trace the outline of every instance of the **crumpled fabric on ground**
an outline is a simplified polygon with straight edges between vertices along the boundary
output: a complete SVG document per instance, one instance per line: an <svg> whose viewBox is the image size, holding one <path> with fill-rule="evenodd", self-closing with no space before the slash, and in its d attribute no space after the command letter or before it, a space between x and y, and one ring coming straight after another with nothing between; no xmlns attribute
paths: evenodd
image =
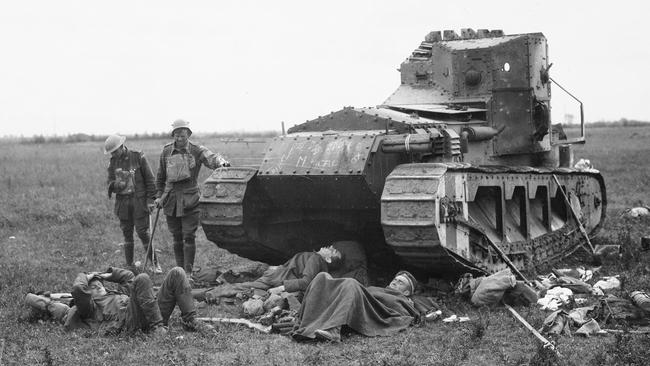
<svg viewBox="0 0 650 366"><path fill-rule="evenodd" d="M602 297L604 296L604 292L598 287L593 287L592 290L592 295L596 296L597 297Z"/></svg>
<svg viewBox="0 0 650 366"><path fill-rule="evenodd" d="M598 323L593 319L590 320L583 325L577 330L576 329L575 334L583 335L587 337L597 334L603 334L608 333L601 329Z"/></svg>
<svg viewBox="0 0 650 366"><path fill-rule="evenodd" d="M559 286L569 289L574 293L592 293L592 286L583 281L573 277L569 276L560 276L557 280Z"/></svg>
<svg viewBox="0 0 650 366"><path fill-rule="evenodd" d="M650 207L644 206L640 206L642 207L638 207L630 208L625 210L622 215L629 217L633 217L646 216L650 215Z"/></svg>
<svg viewBox="0 0 650 366"><path fill-rule="evenodd" d="M630 299L631 297L633 303L640 308L648 313L650 313L650 296L646 293L642 291L634 291L630 293Z"/></svg>
<svg viewBox="0 0 650 366"><path fill-rule="evenodd" d="M575 297L574 299L574 303L579 306L579 305L583 305L587 303L589 300L587 298L581 297Z"/></svg>
<svg viewBox="0 0 650 366"><path fill-rule="evenodd" d="M248 317L252 317L264 314L263 300L259 299L249 299L242 304L243 314Z"/></svg>
<svg viewBox="0 0 650 366"><path fill-rule="evenodd" d="M593 319L588 313L593 312L597 306L593 305L591 306L583 307L572 309L568 314L570 318L571 318L575 325L581 326Z"/></svg>
<svg viewBox="0 0 650 366"><path fill-rule="evenodd" d="M536 277L539 283L542 287L547 289L553 287L557 285L557 278L554 274L550 274L545 276L540 275Z"/></svg>
<svg viewBox="0 0 650 366"><path fill-rule="evenodd" d="M567 312L563 310L557 310L547 316L539 332L546 335L549 334L555 334L560 335L565 334L571 336L570 327L570 319Z"/></svg>
<svg viewBox="0 0 650 366"><path fill-rule="evenodd" d="M458 317L458 316L454 314L446 318L442 319L442 321L446 323L457 322L465 322L470 321L470 318L465 316L463 317Z"/></svg>
<svg viewBox="0 0 650 366"><path fill-rule="evenodd" d="M516 284L516 279L509 269L505 269L487 277L481 277L471 280L470 283L471 303L475 306L493 305L500 301L507 290L513 288Z"/></svg>
<svg viewBox="0 0 650 366"><path fill-rule="evenodd" d="M251 262L228 267L216 265L213 266L195 267L192 273L192 278L197 286L204 287L208 287L218 285L224 283L236 283L250 281L260 277L269 267L269 265L261 262Z"/></svg>
<svg viewBox="0 0 650 366"><path fill-rule="evenodd" d="M557 298L553 296L545 296L545 297L538 299L537 304L541 306L541 310L547 310L554 311L558 310L561 305L562 307L562 302Z"/></svg>
<svg viewBox="0 0 650 366"><path fill-rule="evenodd" d="M604 292L608 291L606 290L616 289L620 287L621 283L617 276L611 276L609 277L603 277L603 279L596 282L593 286L594 289L597 288L601 289Z"/></svg>
<svg viewBox="0 0 650 366"><path fill-rule="evenodd" d="M576 278L580 276L580 271L577 269L582 267L579 267L575 269L566 268L558 269L555 268L551 269L553 275L557 277L566 276L574 277Z"/></svg>
<svg viewBox="0 0 650 366"><path fill-rule="evenodd" d="M646 313L641 309L635 306L630 300L611 295L609 295L601 300L601 304L599 314L597 315L597 319L609 323L637 324L644 325L650 323L650 319L646 318Z"/></svg>
<svg viewBox="0 0 650 366"><path fill-rule="evenodd" d="M204 295L206 299L210 300L217 299L223 297L231 297L235 296L240 292L237 287L228 283L224 284L207 290Z"/></svg>
<svg viewBox="0 0 650 366"><path fill-rule="evenodd" d="M539 298L539 295L537 291L523 281L518 280L513 288L507 290L503 297L503 302L509 305L514 306L528 306L537 302Z"/></svg>
<svg viewBox="0 0 650 366"><path fill-rule="evenodd" d="M537 304L540 305L542 310L549 310L554 311L559 309L563 305L569 303L572 296L573 296L573 292L569 289L561 287L555 287L546 291L545 296L537 301Z"/></svg>
<svg viewBox="0 0 650 366"><path fill-rule="evenodd" d="M586 269L583 267L578 267L577 270L579 274L579 278L581 281L588 282L593 276L593 271L591 270Z"/></svg>
<svg viewBox="0 0 650 366"><path fill-rule="evenodd" d="M534 303L538 300L538 293L531 287L523 281L518 281L508 268L486 277L473 278L472 274L468 273L464 274L459 280L456 287L455 293L469 296L473 306L485 306L496 305L502 300L506 303L516 306L522 305L527 306Z"/></svg>
<svg viewBox="0 0 650 366"><path fill-rule="evenodd" d="M559 299L565 304L569 303L570 300L573 295L573 291L571 289L559 286L547 290L546 295L547 296L551 295Z"/></svg>

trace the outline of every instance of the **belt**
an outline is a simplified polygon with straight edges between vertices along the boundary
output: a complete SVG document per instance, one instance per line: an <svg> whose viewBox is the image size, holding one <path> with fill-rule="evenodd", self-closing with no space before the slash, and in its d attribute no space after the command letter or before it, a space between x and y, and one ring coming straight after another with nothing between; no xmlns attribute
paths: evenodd
<svg viewBox="0 0 650 366"><path fill-rule="evenodd" d="M192 179L187 179L185 180L171 183L171 188L174 189L182 189L198 187L198 186L197 182Z"/></svg>

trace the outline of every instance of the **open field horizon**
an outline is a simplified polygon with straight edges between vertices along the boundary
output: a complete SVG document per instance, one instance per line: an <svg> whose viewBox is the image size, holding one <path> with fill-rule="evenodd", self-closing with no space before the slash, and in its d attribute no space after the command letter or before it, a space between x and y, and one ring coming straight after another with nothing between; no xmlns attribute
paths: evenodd
<svg viewBox="0 0 650 366"><path fill-rule="evenodd" d="M458 365L540 365L549 357L534 338L502 308L476 309L455 297L439 296L445 312L470 316L470 323L431 322L412 327L394 337L368 338L356 335L346 337L341 345L325 343L298 343L279 335L264 335L236 325L219 325L215 336L182 333L175 314L167 337L152 338L145 335L105 337L82 331L65 333L60 325L52 323L30 323L20 318L23 313L22 298L27 291L44 290L68 292L77 272L103 269L111 265L122 265L121 234L113 210L114 201L107 199L105 182L108 157L102 153L103 141L62 144L4 144L0 145L0 238L0 338L5 347L0 350L0 361L10 365L35 364L91 364L95 365L136 364L265 364L400 365L423 364ZM603 228L593 241L598 244L620 244L624 246L624 260L605 262L600 275L621 274L623 281L622 293L634 290L650 291L650 253L640 251L639 236L649 235L650 218L626 219L619 215L626 208L650 204L650 167L647 160L650 155L650 127L587 128L587 144L574 147L575 160L588 159L605 177L608 199L608 217ZM558 362L564 365L594 365L631 364L650 355L647 346L650 336L584 338L563 336L555 341L564 358ZM217 138L197 138L198 142L223 155L235 165L258 166L266 146L263 141L223 141ZM197 265L236 263L243 260L210 243L199 228L197 244ZM154 140L127 140L127 147L144 151L153 169L157 169L160 150L169 139ZM170 237L163 218L159 223L156 240L164 270L172 267L173 259ZM546 314L533 306L516 309L536 328L540 327ZM222 316L229 309L205 308L201 312ZM557 265L587 265L577 256ZM199 180L203 181L211 172L203 167ZM143 257L142 248L136 244L136 260Z"/></svg>
<svg viewBox="0 0 650 366"><path fill-rule="evenodd" d="M4 135L0 136L0 141L36 142L35 143L53 142L57 143L66 142L100 141L109 135L103 134L91 133L87 131L77 131L73 133L50 134ZM263 129L253 130L235 129L215 131L195 131L194 136L202 139L223 138L265 138L281 135L282 129L282 124L278 124L275 129ZM634 120L624 118L617 120L601 120L585 122L586 129L597 128L640 127L650 127L650 121ZM169 130L162 130L160 131L143 131L123 134L131 139L165 139L169 134ZM562 124L565 129L577 129L580 127L579 123L573 123L569 124ZM286 131L296 124L284 124ZM120 133L119 130L114 133Z"/></svg>

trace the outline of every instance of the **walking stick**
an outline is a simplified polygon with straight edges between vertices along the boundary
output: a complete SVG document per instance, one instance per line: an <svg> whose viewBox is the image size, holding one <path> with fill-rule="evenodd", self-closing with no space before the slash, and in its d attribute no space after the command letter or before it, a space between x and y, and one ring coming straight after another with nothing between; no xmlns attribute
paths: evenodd
<svg viewBox="0 0 650 366"><path fill-rule="evenodd" d="M152 265L153 263L153 257L154 253L153 244L153 240L159 216L160 211L161 207L157 207L156 212L155 218L153 224L154 225L150 225L151 230L149 243L148 245L144 263L144 268L146 272L146 270L149 258L150 258L150 254L152 254ZM155 269L153 272L155 273ZM151 216L150 219L151 221Z"/></svg>

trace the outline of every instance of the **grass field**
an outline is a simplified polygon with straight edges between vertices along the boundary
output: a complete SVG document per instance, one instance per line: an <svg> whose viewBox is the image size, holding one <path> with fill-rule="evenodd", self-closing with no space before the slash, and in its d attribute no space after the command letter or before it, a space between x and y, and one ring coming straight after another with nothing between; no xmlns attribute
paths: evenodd
<svg viewBox="0 0 650 366"><path fill-rule="evenodd" d="M184 333L174 315L169 336L155 339L142 334L134 336L102 337L83 331L67 333L55 323L31 323L21 318L24 313L22 298L26 292L35 290L68 291L75 274L85 270L96 270L124 263L120 248L121 236L105 186L107 159L101 152L102 143L73 144L5 144L0 147L0 332L0 364L30 365L35 364L141 365L158 364L170 365L215 364L243 365L258 364L406 365L419 364L460 365L588 365L643 364L650 356L648 336L628 335L593 338L563 337L556 340L562 358L557 358L540 347L538 342L502 308L474 309L462 300L451 297L440 297L446 314L468 315L472 322L449 324L433 322L415 326L391 338L370 338L354 335L345 338L342 345L322 343L300 344L280 335L265 335L234 325L221 325L214 336ZM622 219L619 214L625 208L649 203L650 169L646 159L650 156L650 128L630 127L626 128L595 128L588 131L588 143L575 149L575 159L588 158L603 174L608 188L609 216L603 230L593 241L602 244L613 243L625 246L622 260L605 262L600 274L622 274L623 291L650 290L650 253L640 251L639 236L650 234L650 219ZM263 143L207 140L201 142L215 151L220 151L236 165L255 165L262 156ZM210 244L199 229L197 264L217 263L227 264L242 260ZM174 264L170 237L162 221L156 235L163 267L168 269ZM127 146L144 150L155 168L163 141L127 141ZM537 329L546 315L534 307L516 309ZM233 309L200 309L211 316ZM560 265L580 264L577 256ZM142 248L136 245L136 258L143 258ZM210 173L204 169L202 179Z"/></svg>

